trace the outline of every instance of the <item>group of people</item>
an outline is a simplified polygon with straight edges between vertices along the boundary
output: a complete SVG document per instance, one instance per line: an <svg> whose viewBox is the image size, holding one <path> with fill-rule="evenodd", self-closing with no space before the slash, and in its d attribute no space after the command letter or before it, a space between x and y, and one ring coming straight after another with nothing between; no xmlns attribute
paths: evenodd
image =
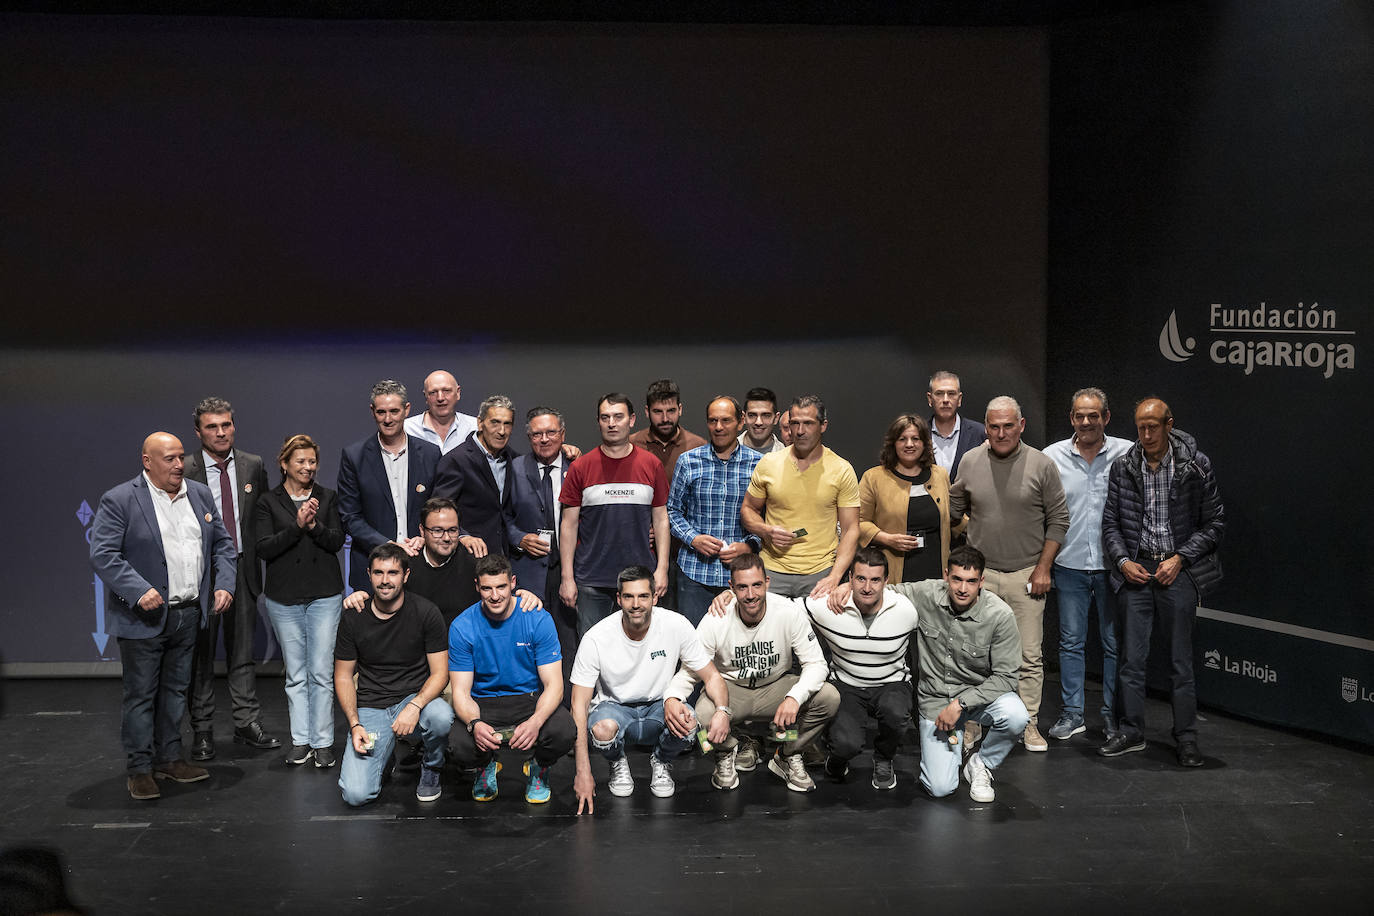
<svg viewBox="0 0 1374 916"><path fill-rule="evenodd" d="M766 387L708 402L705 439L683 428L680 390L667 378L648 386L643 430L630 397L607 393L595 405L600 443L585 454L567 442L562 412L542 405L525 412L526 455L511 448L516 408L504 395L485 398L475 418L456 411L462 390L450 372L436 371L424 380L425 410L413 417L405 386L390 379L373 385L369 404L376 431L342 450L335 492L316 482L320 448L307 434L289 436L276 456L282 483L270 489L261 459L236 448L233 407L213 397L195 407L196 452L165 431L146 437L141 474L104 494L92 525L91 562L108 587L110 618L124 665L123 739L131 797L158 798L157 780L201 781L214 754L212 675L219 632L223 631L237 743L279 748L260 721L251 654L259 593L282 650L291 742L287 763L339 769L343 800L357 806L376 798L393 766L418 768L417 799L439 799L443 766L450 757L473 772L472 798L496 799L503 748L519 754L529 803L549 800L549 768L572 753L579 813L594 808L593 753L607 759L609 792L627 796L635 788L627 748L648 747L650 792L674 794L673 760L694 747L713 755L712 785L727 792L761 763L795 792L816 789L809 767L843 781L874 720L872 786L893 789L897 748L914 718L920 742L920 785L936 797L954 793L963 774L973 801L993 801L992 774L1019 742L1028 752L1048 749L1039 725L1045 596L1059 591L1061 707L1047 737L1064 740L1085 730L1084 654L1090 611L1096 605L1104 655L1103 756L1144 749L1145 665L1156 618L1171 647L1174 733L1179 764L1199 766L1191 631L1198 599L1221 579L1216 553L1225 520L1211 465L1157 397L1136 405L1137 443L1107 436L1108 397L1093 387L1072 396L1072 436L1041 451L1020 441L1026 422L1014 398L993 398L981 423L963 416L959 377L936 372L927 392L931 415L901 414L886 430L877 465L862 475L823 443L829 419L821 397L800 395L784 409ZM186 762L179 730L189 707L194 741ZM345 715L349 739L335 752L335 708ZM347 597L337 555L351 538Z"/></svg>

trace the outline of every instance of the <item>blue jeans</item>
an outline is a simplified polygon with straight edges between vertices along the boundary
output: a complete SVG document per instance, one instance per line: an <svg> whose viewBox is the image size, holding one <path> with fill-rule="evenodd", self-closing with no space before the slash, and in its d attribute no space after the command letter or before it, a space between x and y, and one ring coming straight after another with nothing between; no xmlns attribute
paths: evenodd
<svg viewBox="0 0 1374 916"><path fill-rule="evenodd" d="M923 717L918 721L921 748L920 783L934 797L947 796L957 790L962 754L963 727L968 720L984 725L984 736L978 752L988 770L994 770L1003 762L1025 730L1030 716L1016 692L1008 692L982 706L971 706L952 732L937 731L934 721ZM958 744L949 744L949 734L957 736Z"/></svg>
<svg viewBox="0 0 1374 916"><path fill-rule="evenodd" d="M695 728L684 738L677 737L665 724L664 704L662 700L644 704L626 705L607 700L598 704L589 711L588 720L589 731L599 722L606 720L615 721L618 731L610 741L601 741L591 734L590 745L609 760L615 760L624 755L626 745L643 747L652 746L659 761L668 762L692 748L696 740Z"/></svg>
<svg viewBox="0 0 1374 916"><path fill-rule="evenodd" d="M317 748L333 747L334 741L334 697L333 678L335 638L342 607L343 593L298 604L282 604L264 597L266 609L282 653L285 670L285 691L287 698L292 744Z"/></svg>
<svg viewBox="0 0 1374 916"><path fill-rule="evenodd" d="M199 605L175 610L168 610L161 634L145 638L119 638L123 685L121 736L129 774L150 773L154 764L182 759L181 724L186 712L194 649L201 620Z"/></svg>
<svg viewBox="0 0 1374 916"><path fill-rule="evenodd" d="M377 735L374 748L366 755L357 754L350 737L346 742L340 768L339 784L344 801L351 806L362 806L379 796L383 774L391 757L397 737L390 727L396 717L417 695L412 693L401 701L387 708L358 707L358 720L365 730ZM416 729L421 737L423 752L422 765L431 769L440 769L444 763L449 734L454 720L454 709L440 697L432 700L421 711Z"/></svg>
<svg viewBox="0 0 1374 916"><path fill-rule="evenodd" d="M714 598L727 588L727 586L714 587L703 584L680 572L677 583L678 589L677 593L678 611L690 621L695 628L707 613Z"/></svg>
<svg viewBox="0 0 1374 916"><path fill-rule="evenodd" d="M1082 718L1084 710L1085 652L1090 606L1096 602L1103 651L1103 700L1102 713L1106 721L1112 721L1116 688L1117 654L1113 603L1110 599L1108 575L1105 571L1076 570L1056 565L1053 569L1054 585L1058 595L1060 635L1061 711Z"/></svg>

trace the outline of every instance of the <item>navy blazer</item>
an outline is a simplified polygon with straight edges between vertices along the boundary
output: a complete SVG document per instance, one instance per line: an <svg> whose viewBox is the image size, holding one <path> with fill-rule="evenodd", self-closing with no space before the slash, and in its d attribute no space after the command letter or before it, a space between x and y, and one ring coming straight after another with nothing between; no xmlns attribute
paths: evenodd
<svg viewBox="0 0 1374 916"><path fill-rule="evenodd" d="M525 588L537 595L547 606L558 600L557 596L544 595L551 563L557 568L559 553L553 552L543 557L535 557L518 548L524 536L544 527L544 502L540 464L535 455L527 454L517 458L508 470L507 487L508 500L504 515L508 554L520 588ZM555 461L566 476L569 464L561 454Z"/></svg>
<svg viewBox="0 0 1374 916"><path fill-rule="evenodd" d="M111 636L141 639L160 635L166 622L168 574L160 529L146 478L141 474L103 494L90 529L90 561L95 572L107 586L107 626ZM207 623L213 607L213 592L220 589L233 594L236 584L236 553L232 540L220 518L207 486L187 479L188 498L200 526L203 567L198 596L203 626ZM138 601L149 588L156 588L162 595L164 604L157 611L145 612L138 607Z"/></svg>
<svg viewBox="0 0 1374 916"><path fill-rule="evenodd" d="M504 506L510 495L510 484L517 455L507 447L504 451L507 461L507 483L505 497L501 495L482 446L471 437L442 456L435 475L433 489L435 497L449 498L456 504L460 529L463 535L479 537L486 543L488 553L506 555L507 551L503 514Z"/></svg>
<svg viewBox="0 0 1374 916"><path fill-rule="evenodd" d="M235 448L232 453L239 491L239 519L241 564L249 594L250 603L255 602L262 589L261 569L256 554L257 535L255 525L257 500L270 489L268 479L261 457ZM202 449L197 449L185 457L184 472L186 478L208 485L207 474L202 462Z"/></svg>
<svg viewBox="0 0 1374 916"><path fill-rule="evenodd" d="M337 479L338 507L344 530L352 539L349 582L355 589L371 591L367 571L367 558L374 548L395 539L395 510L376 432L366 438L343 449ZM415 436L407 436L408 492L405 533L408 538L418 535L420 509L432 495L431 488L441 455L439 447Z"/></svg>
<svg viewBox="0 0 1374 916"><path fill-rule="evenodd" d="M960 416L960 430L954 459L948 472L951 483L955 480L963 456L970 450L982 444L987 438L984 424L975 420ZM934 428L935 419L933 415L928 419L929 427Z"/></svg>

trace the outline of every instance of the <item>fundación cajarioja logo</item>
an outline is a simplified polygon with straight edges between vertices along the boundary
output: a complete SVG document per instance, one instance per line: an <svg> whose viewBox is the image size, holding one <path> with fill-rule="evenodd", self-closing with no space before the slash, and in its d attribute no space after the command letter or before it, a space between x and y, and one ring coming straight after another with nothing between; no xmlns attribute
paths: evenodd
<svg viewBox="0 0 1374 916"><path fill-rule="evenodd" d="M1248 376L1258 367L1318 369L1328 379L1338 370L1355 369L1355 330L1340 327L1338 312L1314 302L1290 308L1273 308L1262 302L1254 307L1237 308L1211 303L1208 315L1208 327L1212 338L1204 350L1214 364L1239 367ZM1172 310L1159 335L1159 349L1164 358L1177 363L1186 362L1197 354L1198 342L1193 336L1182 337L1176 310Z"/></svg>

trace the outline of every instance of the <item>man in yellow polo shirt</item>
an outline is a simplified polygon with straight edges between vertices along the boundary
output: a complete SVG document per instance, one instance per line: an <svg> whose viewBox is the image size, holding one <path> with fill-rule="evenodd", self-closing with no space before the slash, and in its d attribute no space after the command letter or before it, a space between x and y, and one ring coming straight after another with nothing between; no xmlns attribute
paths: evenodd
<svg viewBox="0 0 1374 916"><path fill-rule="evenodd" d="M754 470L740 513L744 529L761 540L761 553L770 578L772 592L789 597L824 597L839 581L852 562L859 538L859 500L857 478L851 465L822 444L828 423L825 405L817 395L804 395L793 400L789 413L791 446L764 456Z"/></svg>

